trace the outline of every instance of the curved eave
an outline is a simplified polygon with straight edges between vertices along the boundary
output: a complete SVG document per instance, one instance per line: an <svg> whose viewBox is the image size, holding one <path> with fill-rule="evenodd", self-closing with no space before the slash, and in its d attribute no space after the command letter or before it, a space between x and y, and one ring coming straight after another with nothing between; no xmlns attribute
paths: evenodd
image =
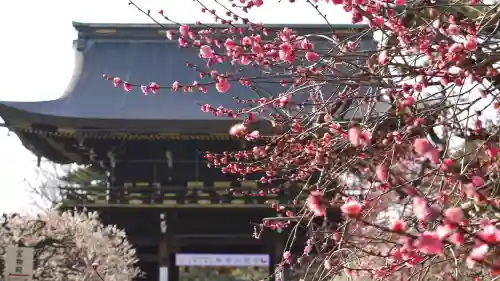
<svg viewBox="0 0 500 281"><path fill-rule="evenodd" d="M59 164L70 164L75 162L75 159L71 159L66 156L48 142L42 137L24 132L23 130L19 130L13 129L12 131L16 134L25 148L32 152L35 156L39 157L43 157L47 159L52 162Z"/></svg>
<svg viewBox="0 0 500 281"><path fill-rule="evenodd" d="M19 130L32 130L34 125L42 125L46 127L52 126L54 130L60 129L76 131L101 133L120 132L127 132L132 134L151 133L206 134L221 133L227 133L230 126L238 121L234 120L142 120L120 119L86 118L79 118L48 115L42 114L21 109L25 104L21 102L0 102L0 115L5 121L8 127Z"/></svg>

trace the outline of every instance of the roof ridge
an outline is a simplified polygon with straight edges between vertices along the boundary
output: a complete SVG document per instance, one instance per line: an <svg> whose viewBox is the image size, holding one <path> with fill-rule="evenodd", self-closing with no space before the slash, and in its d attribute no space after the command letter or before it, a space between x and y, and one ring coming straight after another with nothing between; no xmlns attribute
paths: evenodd
<svg viewBox="0 0 500 281"><path fill-rule="evenodd" d="M125 29L134 29L138 28L142 29L146 28L163 29L163 27L155 23L94 23L86 22L88 23L72 21L72 23L76 30L87 28L92 29L106 28ZM319 29L330 29L332 28L337 29L360 28L358 29L369 27L365 24L321 24L309 23L305 24L295 23L284 23L280 24L263 24L263 26L270 28L282 28L286 27L302 29L301 28L307 29L311 28L312 29L318 28ZM232 25L222 24L210 24L209 26L213 28L230 28ZM191 27L202 29L207 28L206 26L193 23L184 23ZM166 23L162 25L168 28L175 28L179 26L176 24L170 24ZM234 24L234 26L239 27L246 27L249 25L241 24Z"/></svg>
<svg viewBox="0 0 500 281"><path fill-rule="evenodd" d="M122 39L143 38L165 38L165 29L177 29L179 25L173 24L162 24L162 26L155 23L89 23L73 22L73 26L79 32L79 38L118 38ZM319 31L317 30L331 31L332 29L339 30L364 29L368 27L367 25L359 24L335 24L331 25L325 24L264 24L265 27L278 30L287 27L297 30L302 30ZM208 27L219 29L226 29L231 27L230 25L218 24L212 24ZM187 25L194 29L207 29L206 25L189 24ZM249 25L239 24L235 27L247 27Z"/></svg>

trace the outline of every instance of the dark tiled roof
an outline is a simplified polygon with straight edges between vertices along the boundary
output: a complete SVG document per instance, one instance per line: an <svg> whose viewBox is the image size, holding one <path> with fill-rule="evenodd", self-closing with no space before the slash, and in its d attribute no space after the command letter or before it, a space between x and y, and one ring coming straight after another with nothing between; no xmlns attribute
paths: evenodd
<svg viewBox="0 0 500 281"><path fill-rule="evenodd" d="M82 128L99 128L122 129L142 128L146 130L165 129L179 121L187 121L186 126L198 129L204 125L195 121L221 119L200 111L199 105L206 103L216 107L221 105L230 108L238 108L232 94L241 98L258 98L257 94L236 82L232 84L230 92L225 94L219 93L212 86L207 94L196 92L191 93L173 92L164 89L155 95L144 96L138 88L128 93L113 87L112 83L101 78L104 73L132 83L147 83L152 81L164 86L169 86L174 81L189 84L196 80L203 82L198 72L185 66L186 62L194 63L204 68L205 62L198 58L196 50L179 48L176 41L167 41L160 26L144 24L93 24L73 23L79 35L75 42L76 56L74 74L70 84L63 96L57 100L38 102L0 102L0 116L9 123L11 119L21 120L26 122L53 125L57 127ZM291 28L311 30L330 30L330 26L320 25L291 25ZM267 89L276 92L277 83L266 85ZM338 25L338 29L343 29L364 26ZM259 75L253 68L247 75ZM271 25L270 28L282 28L286 25ZM228 64L221 67L225 70L233 67Z"/></svg>

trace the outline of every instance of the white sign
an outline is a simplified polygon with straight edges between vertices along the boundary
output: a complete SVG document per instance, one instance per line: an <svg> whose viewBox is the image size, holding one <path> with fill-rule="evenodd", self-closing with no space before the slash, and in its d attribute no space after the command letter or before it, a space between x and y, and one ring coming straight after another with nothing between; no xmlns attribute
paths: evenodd
<svg viewBox="0 0 500 281"><path fill-rule="evenodd" d="M261 254L176 254L175 261L177 266L192 266L215 267L221 266L222 267L269 267L270 263L270 256Z"/></svg>
<svg viewBox="0 0 500 281"><path fill-rule="evenodd" d="M31 281L33 273L34 253L34 249L27 247L17 247L11 246L6 249L6 253L4 273L5 279L7 281Z"/></svg>
<svg viewBox="0 0 500 281"><path fill-rule="evenodd" d="M168 281L168 267L160 267L159 270L159 281Z"/></svg>

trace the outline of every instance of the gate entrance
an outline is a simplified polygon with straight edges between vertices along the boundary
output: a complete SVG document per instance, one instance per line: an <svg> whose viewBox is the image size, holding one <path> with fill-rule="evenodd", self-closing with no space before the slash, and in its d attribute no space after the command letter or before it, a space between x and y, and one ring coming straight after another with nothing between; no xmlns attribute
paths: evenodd
<svg viewBox="0 0 500 281"><path fill-rule="evenodd" d="M175 262L178 269L180 281L232 281L263 280L269 276L270 262L270 256L265 254L187 254L183 253L175 255Z"/></svg>

